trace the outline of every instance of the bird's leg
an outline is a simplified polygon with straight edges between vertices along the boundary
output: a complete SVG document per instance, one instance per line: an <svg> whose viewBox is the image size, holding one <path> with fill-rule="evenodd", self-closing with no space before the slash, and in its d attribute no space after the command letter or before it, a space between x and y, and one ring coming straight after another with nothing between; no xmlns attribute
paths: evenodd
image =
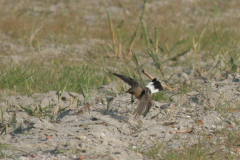
<svg viewBox="0 0 240 160"><path fill-rule="evenodd" d="M135 98L135 96L133 95L131 95L131 102L133 105Z"/></svg>

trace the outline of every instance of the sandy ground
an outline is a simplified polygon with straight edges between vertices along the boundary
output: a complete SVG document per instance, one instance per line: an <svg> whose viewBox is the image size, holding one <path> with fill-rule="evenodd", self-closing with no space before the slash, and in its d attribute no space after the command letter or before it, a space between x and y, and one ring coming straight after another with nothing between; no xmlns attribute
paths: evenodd
<svg viewBox="0 0 240 160"><path fill-rule="evenodd" d="M236 107L239 100L239 93L236 89L239 85L239 80L235 77L228 76L231 78L204 84L208 91L204 89L198 91L192 91L182 94L175 92L163 91L170 95L174 102L168 103L155 102L155 106L150 111L145 118L134 119L131 113L137 105L137 100L131 105L131 99L129 94L122 94L111 97L101 97L96 94L89 103L84 104L82 95L77 93L69 92L64 92L63 94L53 91L46 93L37 93L30 96L8 96L3 98L1 102L1 107L9 108L4 114L5 121L11 123L15 127L7 128L6 132L0 138L0 142L8 146L4 152L7 156L18 159L49 159L53 158L60 159L77 159L81 156L86 157L83 159L145 159L141 153L158 144L164 145L163 149L181 149L183 145L191 145L199 142L207 135L211 137L213 142L221 140L217 137L214 137L214 132L219 131L225 128L231 128L237 125L233 122L239 119L240 112L236 112L224 116L217 112L215 108L225 105L227 101L231 102L228 107ZM46 108L53 113L57 110L66 108L55 115L47 116L48 113L44 111L40 115L39 106ZM24 106L29 109L34 110L39 115L31 116L19 106ZM102 87L101 90L110 89L111 84ZM105 109L109 106L108 111Z"/></svg>

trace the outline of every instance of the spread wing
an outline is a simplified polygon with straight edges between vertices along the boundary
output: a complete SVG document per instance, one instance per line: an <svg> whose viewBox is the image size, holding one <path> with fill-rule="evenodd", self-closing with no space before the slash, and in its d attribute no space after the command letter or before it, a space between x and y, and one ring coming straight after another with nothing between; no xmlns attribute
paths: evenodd
<svg viewBox="0 0 240 160"><path fill-rule="evenodd" d="M111 73L114 75L118 77L123 80L123 81L127 83L131 86L133 87L137 87L139 84L137 81L129 77L122 75L114 73Z"/></svg>
<svg viewBox="0 0 240 160"><path fill-rule="evenodd" d="M145 117L148 112L152 106L153 102L152 101L151 93L150 88L149 90L146 86L144 90L145 92L142 97L139 104L138 105L133 114L135 115L135 118L140 117L138 116L143 115Z"/></svg>

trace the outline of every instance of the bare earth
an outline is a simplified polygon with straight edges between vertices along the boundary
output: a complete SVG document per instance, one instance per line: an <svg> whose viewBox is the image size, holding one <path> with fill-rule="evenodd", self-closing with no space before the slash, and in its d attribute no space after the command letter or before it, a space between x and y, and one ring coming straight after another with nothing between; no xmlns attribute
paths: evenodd
<svg viewBox="0 0 240 160"><path fill-rule="evenodd" d="M235 112L224 117L217 112L214 107L225 105L224 101L231 99L235 99L229 107L233 106L239 103L239 92L235 90L239 84L239 79L230 76L230 78L205 84L208 91L203 90L188 92L184 94L170 93L175 103L165 103L155 102L156 105L150 111L146 118L134 119L131 113L138 103L130 104L130 95L126 94L122 94L111 97L107 97L102 100L97 95L87 104L80 105L78 100L83 100L82 95L76 93L68 92L63 93L61 99L59 99L59 93L54 91L47 93L40 94L36 93L31 96L10 96L2 98L1 107L11 106L4 115L4 119L9 122L15 121L15 127L7 129L7 133L0 137L0 143L9 145L4 152L13 158L22 159L26 159L30 158L41 159L55 158L60 159L73 159L83 155L87 159L143 159L142 152L156 145L156 141L164 145L163 149L180 149L184 145L191 145L199 142L204 136L209 135L213 140L220 141L212 135L215 131L220 131L224 128L230 129L237 125L233 122L239 119L240 112ZM67 108L57 116L52 124L49 118L38 117L29 115L18 106L20 105L35 109L37 105L43 108L48 107L54 109L58 105L60 109ZM107 102L111 103L108 111L106 114ZM102 87L110 89L109 85Z"/></svg>

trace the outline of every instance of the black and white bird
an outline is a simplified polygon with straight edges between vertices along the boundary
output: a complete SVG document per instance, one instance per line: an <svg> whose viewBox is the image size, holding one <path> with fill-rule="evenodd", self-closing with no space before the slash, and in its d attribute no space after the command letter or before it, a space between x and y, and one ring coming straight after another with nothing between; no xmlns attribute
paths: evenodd
<svg viewBox="0 0 240 160"><path fill-rule="evenodd" d="M140 102L134 112L135 118L140 117L138 116L142 115L145 117L146 115L149 111L153 104L152 95L154 93L156 93L164 89L161 83L155 78L149 83L144 88L143 86L139 84L139 82L129 77L115 73L111 73L114 75L118 77L131 86L131 87L127 92L135 96Z"/></svg>

